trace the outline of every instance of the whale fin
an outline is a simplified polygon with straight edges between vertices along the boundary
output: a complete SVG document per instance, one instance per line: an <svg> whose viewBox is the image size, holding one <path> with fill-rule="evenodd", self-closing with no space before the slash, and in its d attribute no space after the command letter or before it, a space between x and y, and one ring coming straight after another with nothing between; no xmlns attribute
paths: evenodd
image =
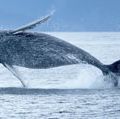
<svg viewBox="0 0 120 119"><path fill-rule="evenodd" d="M27 30L32 29L38 25L43 23L47 21L53 14L53 12L52 12L48 15L46 15L46 16L39 19L28 24L16 29L10 33L12 33L15 34L26 31Z"/></svg>
<svg viewBox="0 0 120 119"><path fill-rule="evenodd" d="M6 63L2 63L4 67L5 66L15 77L22 83L23 87L26 87L25 83L23 81L20 77L17 72L13 66Z"/></svg>

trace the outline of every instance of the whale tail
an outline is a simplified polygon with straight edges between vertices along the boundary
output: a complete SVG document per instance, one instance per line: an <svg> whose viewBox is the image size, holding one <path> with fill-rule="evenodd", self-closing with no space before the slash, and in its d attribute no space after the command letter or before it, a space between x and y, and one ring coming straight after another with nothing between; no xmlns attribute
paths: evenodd
<svg viewBox="0 0 120 119"><path fill-rule="evenodd" d="M110 75L110 76L112 79L114 86L117 87L118 85L118 79L120 75L120 60L117 61L109 65L104 65L105 67L103 71L102 69L103 74L106 75Z"/></svg>
<svg viewBox="0 0 120 119"><path fill-rule="evenodd" d="M108 65L109 70L114 73L118 75L120 75L120 60L119 60L115 62L110 65Z"/></svg>

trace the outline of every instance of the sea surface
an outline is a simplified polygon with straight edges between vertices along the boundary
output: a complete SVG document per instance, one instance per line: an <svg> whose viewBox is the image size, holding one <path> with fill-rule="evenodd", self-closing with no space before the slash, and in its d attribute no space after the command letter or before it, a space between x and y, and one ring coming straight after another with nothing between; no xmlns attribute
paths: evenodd
<svg viewBox="0 0 120 119"><path fill-rule="evenodd" d="M27 87L23 89L21 84L7 69L0 65L0 119L120 119L120 90L119 85L116 89L111 82L105 82L101 71L95 67L90 65L84 64L77 64L79 65L64 66L55 68L47 69L30 69L18 67L15 67L19 74L21 76ZM120 59L120 32L61 32L47 33L53 35L64 40L73 44L85 50L105 64L110 64Z"/></svg>

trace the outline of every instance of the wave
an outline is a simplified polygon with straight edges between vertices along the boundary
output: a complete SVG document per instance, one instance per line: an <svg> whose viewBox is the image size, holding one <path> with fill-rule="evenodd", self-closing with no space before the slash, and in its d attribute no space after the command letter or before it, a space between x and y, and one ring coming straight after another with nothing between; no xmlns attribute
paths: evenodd
<svg viewBox="0 0 120 119"><path fill-rule="evenodd" d="M107 92L107 91L109 92L110 90L113 91L119 91L119 88L109 89L109 90L107 89L96 89L98 90L94 89L47 89L31 88L27 88L11 87L7 87L3 88L0 88L0 95L8 95L6 94L13 95L65 95L63 94L68 95L66 94L70 95L68 94L77 95L90 95L99 91L100 94L100 92L104 93L102 92Z"/></svg>

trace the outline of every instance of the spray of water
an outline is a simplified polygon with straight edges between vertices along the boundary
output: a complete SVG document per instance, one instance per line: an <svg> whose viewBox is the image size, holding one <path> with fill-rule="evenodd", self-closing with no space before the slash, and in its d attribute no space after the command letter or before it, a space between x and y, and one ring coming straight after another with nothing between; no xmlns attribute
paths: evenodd
<svg viewBox="0 0 120 119"><path fill-rule="evenodd" d="M55 68L47 69L41 69L37 70L33 69L19 68L16 67L22 76L22 77L29 88L42 88L67 89L98 89L109 88L113 87L112 81L110 81L110 77L108 76L105 77L103 76L101 71L95 67L90 65L84 64L78 64L80 65L76 65L64 66ZM104 78L108 78L108 80L106 81L104 81Z"/></svg>
<svg viewBox="0 0 120 119"><path fill-rule="evenodd" d="M80 65L75 65L65 66L48 69L30 69L18 67L15 67L21 77L29 89L30 88L35 88L52 89L100 89L109 88L113 87L113 84L109 75L105 77L103 76L101 71L95 67L90 65L84 64L78 64ZM0 81L0 87L22 87L21 83L7 70L3 67L0 69L2 69L0 73L1 74ZM106 81L104 81L104 78L106 78ZM7 75L4 75L5 74Z"/></svg>

